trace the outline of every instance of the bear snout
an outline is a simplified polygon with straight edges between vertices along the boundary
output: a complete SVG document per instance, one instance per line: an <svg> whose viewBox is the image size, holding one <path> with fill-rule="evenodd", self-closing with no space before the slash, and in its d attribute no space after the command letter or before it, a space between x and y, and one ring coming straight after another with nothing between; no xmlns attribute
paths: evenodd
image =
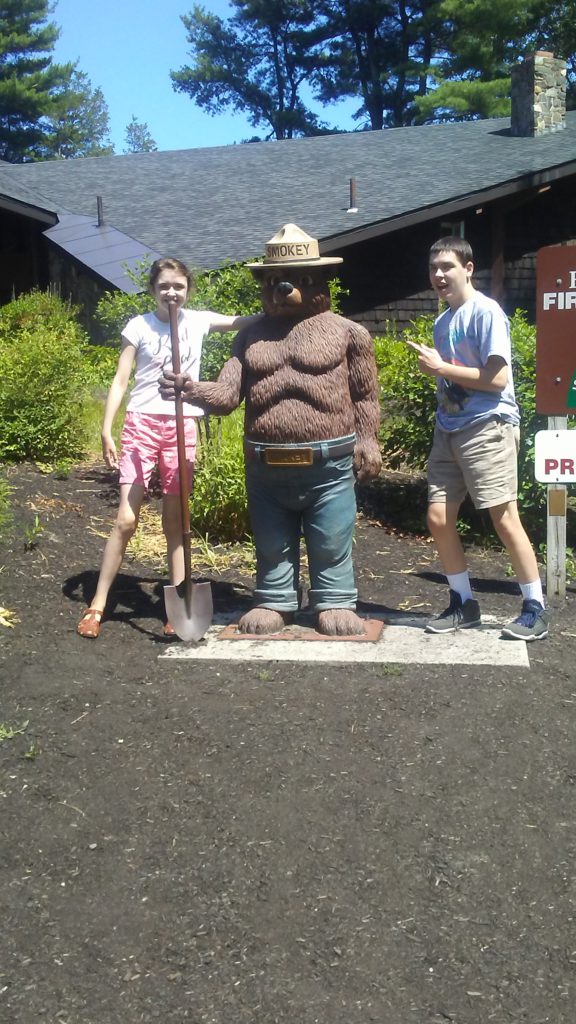
<svg viewBox="0 0 576 1024"><path fill-rule="evenodd" d="M275 290L278 295L282 297L286 297L294 290L294 286L288 281L283 281L276 286Z"/></svg>

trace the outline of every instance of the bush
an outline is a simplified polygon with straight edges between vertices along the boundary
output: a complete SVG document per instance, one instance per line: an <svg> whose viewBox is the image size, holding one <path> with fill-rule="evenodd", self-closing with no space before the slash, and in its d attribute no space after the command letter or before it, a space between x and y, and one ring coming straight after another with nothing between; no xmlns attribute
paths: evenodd
<svg viewBox="0 0 576 1024"><path fill-rule="evenodd" d="M72 329L79 340L85 337L77 321L78 308L61 299L53 289L45 291L34 290L18 297L0 308L0 338L6 340L13 338L23 331L33 331L49 324L54 331Z"/></svg>
<svg viewBox="0 0 576 1024"><path fill-rule="evenodd" d="M536 377L535 348L536 341L535 327L527 323L526 316L522 310L517 310L511 320L512 354L516 396L521 412L521 441L518 461L519 505L525 527L535 542L544 542L546 538L546 517L547 495L546 485L537 482L534 475L535 461L535 434L548 426L547 417L536 413L535 402L535 381Z"/></svg>
<svg viewBox="0 0 576 1024"><path fill-rule="evenodd" d="M199 274L195 281L195 286L188 304L192 309L210 310L227 315L244 315L261 312L260 287L250 270L239 264L225 265L214 271ZM234 334L229 332L224 334L213 332L204 344L200 370L200 380L215 380L225 361L230 357Z"/></svg>
<svg viewBox="0 0 576 1024"><path fill-rule="evenodd" d="M154 298L147 293L128 294L118 291L106 293L99 301L96 308L95 315L105 337L104 347L110 347L117 351L120 347L121 332L130 319L140 314L151 311L155 308Z"/></svg>
<svg viewBox="0 0 576 1024"><path fill-rule="evenodd" d="M88 344L82 347L82 351L86 364L86 371L91 387L97 391L107 392L117 370L119 352L111 347Z"/></svg>
<svg viewBox="0 0 576 1024"><path fill-rule="evenodd" d="M86 336L75 319L76 310L51 293L34 292L22 296L0 309L0 461L20 461L26 459L49 461L78 457L84 452L83 405L88 393L89 377L83 355Z"/></svg>
<svg viewBox="0 0 576 1024"><path fill-rule="evenodd" d="M379 380L382 411L380 438L384 465L390 469L407 468L420 471L425 468L433 433L436 404L434 378L422 374L418 368L416 354L405 344L406 340L427 344L432 344L433 317L427 316L417 320L401 335L391 332L374 339L376 360Z"/></svg>
<svg viewBox="0 0 576 1024"><path fill-rule="evenodd" d="M191 518L192 528L212 542L242 541L250 532L244 474L243 433L243 407L223 418L210 420L210 439L204 436L198 449L193 495L191 501Z"/></svg>

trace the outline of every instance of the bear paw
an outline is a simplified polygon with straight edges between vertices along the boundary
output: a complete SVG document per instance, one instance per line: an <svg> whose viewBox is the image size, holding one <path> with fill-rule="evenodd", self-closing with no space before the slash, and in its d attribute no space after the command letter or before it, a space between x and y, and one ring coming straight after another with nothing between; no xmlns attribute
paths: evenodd
<svg viewBox="0 0 576 1024"><path fill-rule="evenodd" d="M318 614L317 625L318 632L324 635L335 636L341 636L364 635L366 631L363 620L351 609L337 608L320 611Z"/></svg>
<svg viewBox="0 0 576 1024"><path fill-rule="evenodd" d="M288 614L284 615L277 611L270 609L257 607L251 610L241 617L238 624L238 629L242 633L259 635L277 633L283 629L290 617Z"/></svg>

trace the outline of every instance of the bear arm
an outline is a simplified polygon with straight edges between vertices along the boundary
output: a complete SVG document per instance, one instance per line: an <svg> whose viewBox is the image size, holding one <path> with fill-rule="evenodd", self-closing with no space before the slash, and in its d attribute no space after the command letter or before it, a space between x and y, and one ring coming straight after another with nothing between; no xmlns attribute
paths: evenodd
<svg viewBox="0 0 576 1024"><path fill-rule="evenodd" d="M240 333L234 341L232 355L224 364L216 381L194 382L188 382L185 391L185 396L187 400L202 407L208 414L219 415L227 415L240 405L244 397L244 376L243 365L244 343Z"/></svg>
<svg viewBox="0 0 576 1024"><path fill-rule="evenodd" d="M366 329L352 322L349 332L348 361L350 397L353 405L356 439L354 458L354 468L359 482L366 482L379 474L382 462L378 439L380 420L379 392L377 370L372 340Z"/></svg>
<svg viewBox="0 0 576 1024"><path fill-rule="evenodd" d="M349 389L354 411L355 426L357 437L376 438L379 432L380 416L378 377L373 345L371 337L367 330L359 325L350 322L349 335L349 343L347 352Z"/></svg>

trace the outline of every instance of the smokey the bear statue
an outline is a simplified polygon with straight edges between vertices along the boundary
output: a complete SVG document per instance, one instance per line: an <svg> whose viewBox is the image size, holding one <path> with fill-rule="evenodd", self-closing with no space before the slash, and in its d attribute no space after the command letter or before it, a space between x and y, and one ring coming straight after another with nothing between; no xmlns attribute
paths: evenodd
<svg viewBox="0 0 576 1024"><path fill-rule="evenodd" d="M377 375L372 341L366 329L330 311L329 281L341 257L320 257L318 243L294 224L286 224L267 244L264 262L246 264L261 282L264 317L236 335L232 354L215 382L194 382L167 372L160 385L163 397L173 400L176 386L185 398L214 414L228 414L245 399L245 468L249 511L258 561L254 607L240 619L239 628L244 633L261 634L279 632L298 608L300 536L305 538L310 577L309 604L317 618L317 630L326 635L356 635L366 632L362 620L355 612L357 595L351 558L356 510L355 478L365 482L377 476L382 463L378 444L379 414Z"/></svg>

